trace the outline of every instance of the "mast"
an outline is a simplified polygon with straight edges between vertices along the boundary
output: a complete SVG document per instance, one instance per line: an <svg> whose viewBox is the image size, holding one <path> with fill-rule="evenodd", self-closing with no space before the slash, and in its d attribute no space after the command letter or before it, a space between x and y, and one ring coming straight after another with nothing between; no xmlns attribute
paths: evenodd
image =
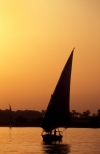
<svg viewBox="0 0 100 154"><path fill-rule="evenodd" d="M45 114L42 122L41 126L46 132L50 132L54 129L58 127L65 127L67 122L71 121L70 120L70 109L69 105L70 99L70 82L71 78L72 62L74 49L73 49L65 65L65 67L64 67L57 84L52 96L49 103Z"/></svg>
<svg viewBox="0 0 100 154"><path fill-rule="evenodd" d="M10 127L11 127L12 115L12 111L10 103L9 105L9 113L10 123Z"/></svg>

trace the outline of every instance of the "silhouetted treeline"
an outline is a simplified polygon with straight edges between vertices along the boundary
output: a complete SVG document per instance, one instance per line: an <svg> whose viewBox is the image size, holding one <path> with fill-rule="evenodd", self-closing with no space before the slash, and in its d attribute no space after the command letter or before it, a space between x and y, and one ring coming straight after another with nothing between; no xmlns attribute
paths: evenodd
<svg viewBox="0 0 100 154"><path fill-rule="evenodd" d="M20 126L26 127L24 126L36 127L40 127L41 123L42 120L45 113L45 112L43 109L41 112L33 110L22 110L12 111L12 113L7 109L5 110L0 110L0 126L17 126L15 127ZM84 127L82 128L86 127L90 128L92 127L96 128L100 128L100 109L98 109L96 114L92 114L92 116L90 110L87 110L82 113L77 112L74 110L73 109L70 113L71 117L71 122L66 126L69 127Z"/></svg>
<svg viewBox="0 0 100 154"><path fill-rule="evenodd" d="M99 110L98 108L97 113L93 113L92 116L90 110L87 110L82 113L77 112L74 110L72 110L71 115L71 122L69 123L69 127L81 127L85 128L83 127L90 128L100 128L100 108Z"/></svg>
<svg viewBox="0 0 100 154"><path fill-rule="evenodd" d="M33 110L22 110L12 111L12 113L9 113L11 112L7 109L5 110L0 110L0 126L9 126L11 123L11 126L40 126L42 119L43 116L45 111L42 110L41 112ZM12 114L12 119L11 117Z"/></svg>

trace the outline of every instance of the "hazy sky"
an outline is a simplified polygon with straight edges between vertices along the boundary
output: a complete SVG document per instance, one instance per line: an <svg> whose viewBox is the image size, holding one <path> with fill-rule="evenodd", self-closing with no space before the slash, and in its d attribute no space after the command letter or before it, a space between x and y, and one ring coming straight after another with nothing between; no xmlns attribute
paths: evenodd
<svg viewBox="0 0 100 154"><path fill-rule="evenodd" d="M77 111L82 112L88 109L93 113L100 109L100 0L0 0L0 109L7 109L9 106L9 102L11 105L13 110L23 110L27 109L38 110L46 109L48 103L51 95L53 92L62 70L74 46L75 50L73 60L71 83L70 108L71 110L75 109Z"/></svg>

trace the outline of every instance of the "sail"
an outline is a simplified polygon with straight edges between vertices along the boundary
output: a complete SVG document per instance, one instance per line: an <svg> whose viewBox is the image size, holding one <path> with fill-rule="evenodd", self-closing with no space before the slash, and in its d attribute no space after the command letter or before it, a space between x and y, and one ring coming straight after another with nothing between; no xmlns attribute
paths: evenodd
<svg viewBox="0 0 100 154"><path fill-rule="evenodd" d="M67 122L71 121L70 120L70 108L69 104L70 98L70 87L71 71L72 65L73 53L74 49L73 49L70 55L68 60L67 61L63 70L57 84L55 89L53 95L52 95L49 103L45 114L42 122L41 126L46 132L50 132L54 129L58 127L65 127Z"/></svg>
<svg viewBox="0 0 100 154"><path fill-rule="evenodd" d="M10 123L10 127L11 125L12 115L12 111L10 103L9 105L9 113Z"/></svg>
<svg viewBox="0 0 100 154"><path fill-rule="evenodd" d="M9 106L10 115L12 115L12 111L10 103Z"/></svg>

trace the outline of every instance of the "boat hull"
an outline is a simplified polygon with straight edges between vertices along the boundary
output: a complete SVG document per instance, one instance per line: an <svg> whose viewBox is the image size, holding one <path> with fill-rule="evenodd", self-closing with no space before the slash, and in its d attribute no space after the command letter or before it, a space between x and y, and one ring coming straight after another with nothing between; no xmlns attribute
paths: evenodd
<svg viewBox="0 0 100 154"><path fill-rule="evenodd" d="M48 134L44 134L46 135L42 135L43 141L48 142L57 141L61 141L63 137L62 135L58 135Z"/></svg>

